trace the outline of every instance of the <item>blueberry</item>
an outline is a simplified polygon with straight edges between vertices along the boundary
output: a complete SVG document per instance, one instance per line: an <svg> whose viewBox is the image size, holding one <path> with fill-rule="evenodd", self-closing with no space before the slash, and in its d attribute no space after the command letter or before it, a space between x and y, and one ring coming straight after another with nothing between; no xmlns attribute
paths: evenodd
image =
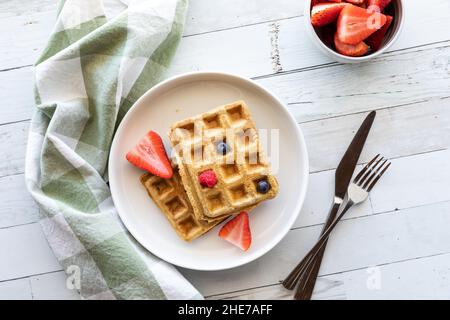
<svg viewBox="0 0 450 320"><path fill-rule="evenodd" d="M216 147L217 153L220 154L224 155L228 153L229 149L229 147L226 142L221 141L223 142L219 142Z"/></svg>
<svg viewBox="0 0 450 320"><path fill-rule="evenodd" d="M259 193L263 193L263 194L267 193L270 189L270 185L268 181L266 180L259 180L257 184L257 190Z"/></svg>

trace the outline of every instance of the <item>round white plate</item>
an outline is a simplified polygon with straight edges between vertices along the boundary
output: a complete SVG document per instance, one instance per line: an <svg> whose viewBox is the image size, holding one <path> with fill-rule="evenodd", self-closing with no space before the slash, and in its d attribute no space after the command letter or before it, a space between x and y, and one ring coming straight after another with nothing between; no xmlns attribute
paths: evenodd
<svg viewBox="0 0 450 320"><path fill-rule="evenodd" d="M309 167L306 146L298 125L282 103L269 92L250 80L229 74L213 72L195 72L171 78L152 88L138 100L125 116L117 131L112 145L109 162L109 177L113 201L124 224L135 238L147 249L160 258L178 266L199 270L220 270L236 267L255 260L273 248L286 234L295 221L303 204L307 186ZM150 129L160 133L167 150L170 146L167 135L170 125L174 122L210 110L212 108L241 99L245 100L259 129L279 129L279 144L278 165L274 165L276 155L265 149L266 154L270 157L274 173L279 183L279 193L276 198L262 203L250 213L250 224L253 240L250 248L246 253L217 236L221 224L189 244L178 237L165 217L149 197L138 179L143 172L126 161L125 155ZM268 145L273 146L270 140Z"/></svg>

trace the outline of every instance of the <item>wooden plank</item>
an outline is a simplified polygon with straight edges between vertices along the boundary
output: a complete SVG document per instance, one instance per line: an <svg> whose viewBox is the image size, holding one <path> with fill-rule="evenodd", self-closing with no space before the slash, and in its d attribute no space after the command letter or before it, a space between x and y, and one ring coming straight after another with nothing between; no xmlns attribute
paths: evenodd
<svg viewBox="0 0 450 320"><path fill-rule="evenodd" d="M67 288L66 281L66 275L63 270L59 272L56 272L30 277L31 290L34 300L79 300L80 298L79 294L75 290Z"/></svg>
<svg viewBox="0 0 450 320"><path fill-rule="evenodd" d="M383 178L383 182L372 191L370 196L372 204L373 211L377 213L395 210L450 200L450 150L443 150L445 151L436 152L405 158L394 160L388 174Z"/></svg>
<svg viewBox="0 0 450 320"><path fill-rule="evenodd" d="M22 16L23 15L0 19L0 70L14 68L33 64L44 47L47 40L55 23L55 12L44 11Z"/></svg>
<svg viewBox="0 0 450 320"><path fill-rule="evenodd" d="M2 151L2 160L0 163L0 177L22 173L24 172L24 165L26 148L26 144L28 133L29 121L24 122L19 122L0 126L0 148Z"/></svg>
<svg viewBox="0 0 450 320"><path fill-rule="evenodd" d="M76 291L67 288L66 283L66 276L63 270L58 272L54 272L13 280L0 282L0 300L60 300L79 300L80 298Z"/></svg>
<svg viewBox="0 0 450 320"><path fill-rule="evenodd" d="M31 118L34 105L33 88L33 72L32 67L25 67L23 68L0 72L0 100L2 103L2 107L0 113L0 124L19 121L27 120Z"/></svg>
<svg viewBox="0 0 450 320"><path fill-rule="evenodd" d="M410 104L449 96L450 82L450 63L447 58L450 53L450 49L448 45L443 47L430 46L419 51L412 49L405 52L387 54L369 63L356 65L339 65L302 72L282 75L259 80L258 82L273 92L289 105L289 109L298 121L302 122L394 106ZM440 103L439 99L436 103Z"/></svg>
<svg viewBox="0 0 450 320"><path fill-rule="evenodd" d="M450 201L450 156L450 149L436 152L401 158L391 160L392 164L388 172L383 176L383 180L372 190L369 200L351 210L346 214L343 220L391 211L432 204L438 202ZM334 192L334 170L311 173L304 205L298 219L294 224L293 228L299 228L324 223L329 210ZM356 175L363 166L359 166L355 171Z"/></svg>
<svg viewBox="0 0 450 320"><path fill-rule="evenodd" d="M0 281L26 277L32 275L61 270L61 267L54 256L46 240L39 224L31 224L8 228L4 229L0 229L0 262Z"/></svg>
<svg viewBox="0 0 450 320"><path fill-rule="evenodd" d="M448 148L450 144L450 99L431 101L405 106L379 110L363 151L360 158L360 162L366 162L373 158L376 154L380 153L389 158L394 158ZM367 113L362 113L310 122L301 124L309 152L310 168L312 172L335 168Z"/></svg>
<svg viewBox="0 0 450 320"><path fill-rule="evenodd" d="M217 70L239 74L250 77L264 75L273 73L273 69L270 56L271 50L271 45L269 39L269 27L265 24L250 26L244 28L232 29L224 31L199 35L182 39L176 53L172 64L167 72L167 76L171 76L186 72L202 70Z"/></svg>
<svg viewBox="0 0 450 320"><path fill-rule="evenodd" d="M25 180L24 175L20 174L1 178L0 179L0 228L10 227L12 226L36 222L38 218L38 208L25 186Z"/></svg>
<svg viewBox="0 0 450 320"><path fill-rule="evenodd" d="M31 300L32 298L31 291L30 282L28 278L20 279L10 281L0 282L0 300Z"/></svg>
<svg viewBox="0 0 450 320"><path fill-rule="evenodd" d="M54 0L28 0L25 2L20 2L20 3L15 0L2 0L0 3L0 19L4 19L10 17L31 15L35 13L48 11L52 11L56 12L56 8L57 2Z"/></svg>
<svg viewBox="0 0 450 320"><path fill-rule="evenodd" d="M447 226L450 222L450 202L445 202L425 206L342 221L335 230L330 239L319 275L328 275L356 269L361 269L376 265L381 265L450 252L450 237ZM291 230L284 240L270 252L258 260L244 266L230 270L208 273L181 269L182 273L206 296L215 295L225 292L232 292L249 288L275 284L282 280L306 253L308 249L312 246L320 231L320 226ZM224 279L218 283L217 279Z"/></svg>
<svg viewBox="0 0 450 320"><path fill-rule="evenodd" d="M277 1L267 0L217 0L213 1L207 0L195 0L190 2L185 29L185 35L190 35L232 28L234 28L275 20L298 16L302 14L305 0L296 1L290 0L281 0ZM219 14L210 14L214 12Z"/></svg>
<svg viewBox="0 0 450 320"><path fill-rule="evenodd" d="M393 299L450 299L450 270L448 266L450 259L450 253L425 258L409 260L376 267L366 268L320 277L319 276L312 299L356 299L360 300ZM285 289L280 285L276 285L207 297L211 299L218 299L249 300L258 299L262 300L273 299L292 300L293 293Z"/></svg>

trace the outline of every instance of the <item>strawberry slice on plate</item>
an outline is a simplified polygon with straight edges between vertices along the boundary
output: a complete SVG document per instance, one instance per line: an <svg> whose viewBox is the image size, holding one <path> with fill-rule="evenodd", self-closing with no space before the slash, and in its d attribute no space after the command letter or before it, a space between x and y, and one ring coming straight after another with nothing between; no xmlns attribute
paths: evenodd
<svg viewBox="0 0 450 320"><path fill-rule="evenodd" d="M373 6L377 7L377 11L378 9L380 13L381 12L390 4L391 0L367 0L367 6L369 9L372 5Z"/></svg>
<svg viewBox="0 0 450 320"><path fill-rule="evenodd" d="M338 52L344 55L353 57L357 57L362 56L368 52L370 48L366 43L362 42L356 45L352 45L346 44L340 41L336 32L334 39L335 47Z"/></svg>
<svg viewBox="0 0 450 320"><path fill-rule="evenodd" d="M243 211L234 218L226 223L221 229L219 233L219 236L229 242L243 250L246 251L248 250L251 244L252 240L251 233L249 225L249 221L248 212Z"/></svg>
<svg viewBox="0 0 450 320"><path fill-rule="evenodd" d="M377 31L368 38L367 38L365 42L370 46L373 51L377 51L380 48L386 34L393 20L393 16L386 16L387 20L383 27Z"/></svg>
<svg viewBox="0 0 450 320"><path fill-rule="evenodd" d="M347 5L342 10L339 16L337 24L337 33L340 41L347 44L356 45L370 36L383 26L386 22L387 18L383 14L352 5Z"/></svg>
<svg viewBox="0 0 450 320"><path fill-rule="evenodd" d="M138 143L135 147L126 154L126 159L132 164L137 167L147 171L162 178L166 178L168 179L172 177L173 173L172 167L166 153L161 137L155 131L149 131Z"/></svg>
<svg viewBox="0 0 450 320"><path fill-rule="evenodd" d="M311 11L311 22L314 27L321 27L336 21L341 11L344 7L348 5L347 3L321 3L314 6Z"/></svg>

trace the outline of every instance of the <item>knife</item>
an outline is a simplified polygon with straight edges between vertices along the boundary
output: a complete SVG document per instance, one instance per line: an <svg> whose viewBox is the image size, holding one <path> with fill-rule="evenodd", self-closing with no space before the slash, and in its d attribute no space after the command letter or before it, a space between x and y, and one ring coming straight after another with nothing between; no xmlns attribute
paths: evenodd
<svg viewBox="0 0 450 320"><path fill-rule="evenodd" d="M334 220L342 203L364 145L377 113L373 110L365 119L356 134L345 153L338 166L335 173L335 193L332 206L326 222L322 232L328 228ZM294 269L282 283L284 287L290 290L294 289L297 282L300 282L298 292L295 298L310 299L315 283L326 246L326 241L322 248L314 259L314 261L310 266L306 277L299 279L300 275L299 265Z"/></svg>

